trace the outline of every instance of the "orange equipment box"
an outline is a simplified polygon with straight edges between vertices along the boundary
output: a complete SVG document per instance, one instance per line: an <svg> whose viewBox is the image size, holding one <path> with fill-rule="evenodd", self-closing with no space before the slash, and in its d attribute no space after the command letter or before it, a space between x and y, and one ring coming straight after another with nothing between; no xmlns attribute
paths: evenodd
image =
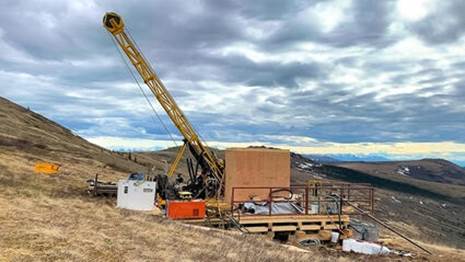
<svg viewBox="0 0 465 262"><path fill-rule="evenodd" d="M34 167L34 172L38 174L42 174L51 175L55 174L59 171L60 165L47 162L36 162L35 166Z"/></svg>
<svg viewBox="0 0 465 262"><path fill-rule="evenodd" d="M180 219L201 219L205 218L206 210L205 200L192 200L188 201L178 200L167 200L167 216L171 219L175 220Z"/></svg>

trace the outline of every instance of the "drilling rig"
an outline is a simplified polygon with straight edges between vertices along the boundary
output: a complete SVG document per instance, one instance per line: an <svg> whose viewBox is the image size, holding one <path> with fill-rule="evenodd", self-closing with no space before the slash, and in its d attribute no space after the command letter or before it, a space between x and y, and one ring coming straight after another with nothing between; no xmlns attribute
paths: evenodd
<svg viewBox="0 0 465 262"><path fill-rule="evenodd" d="M212 198L221 199L224 193L224 162L216 157L214 153L209 149L201 138L157 75L152 67L125 28L124 22L121 16L113 12L107 12L103 18L103 25L113 37L114 41L126 55L128 59L137 71L144 82L151 91L176 127L182 135L184 143L180 148L175 159L171 165L167 175L172 176L184 153L187 147L196 162L196 166L200 168L202 174L197 174L189 171L190 177L186 187L187 191L191 192L194 198Z"/></svg>
<svg viewBox="0 0 465 262"><path fill-rule="evenodd" d="M346 203L361 214L366 215L383 225L380 221L371 215L374 209L373 187L365 185L355 185L339 183L320 184L319 182L314 184L289 186L285 188L279 187L237 187L232 189L231 214L226 216L241 232L271 234L292 234L296 236L300 235L304 243L312 243L331 239L335 230L343 237L351 236L351 232L348 228L350 211L344 210L343 203ZM126 29L122 17L113 12L107 12L103 18L103 25L113 37L115 43L126 56L184 138L183 143L178 152L167 173L168 177L173 175L187 148L197 163L194 170L192 162L188 161L189 174L190 178L185 189L195 198L207 199L219 209L225 194L225 178L224 161L218 159L215 155L206 145L175 101ZM180 215L176 218L197 218L200 208L205 213L205 201L175 201L171 203ZM269 190L269 194L259 204L255 204L256 199L250 199L237 205L234 200L234 189L251 191L255 189L262 190ZM426 252L430 252L388 226L384 225L390 230ZM291 192L291 197L274 196L273 193ZM283 212L286 206L297 209L289 213ZM326 207L326 214L322 215L321 208ZM199 166L202 174L195 172ZM332 204L336 204L336 208L331 208ZM260 215L259 212L264 212L265 216ZM99 181L95 178L95 185ZM298 197L293 198L295 192ZM191 215L191 211L197 214Z"/></svg>

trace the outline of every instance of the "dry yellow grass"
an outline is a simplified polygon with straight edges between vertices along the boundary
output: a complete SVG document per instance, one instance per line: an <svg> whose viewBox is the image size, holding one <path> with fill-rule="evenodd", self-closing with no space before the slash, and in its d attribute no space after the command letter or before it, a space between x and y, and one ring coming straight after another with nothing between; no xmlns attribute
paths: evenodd
<svg viewBox="0 0 465 262"><path fill-rule="evenodd" d="M113 200L101 200L88 197L84 194L85 186L84 179L100 169L80 163L73 164L67 163L58 177L50 177L32 174L30 171L33 161L29 161L23 156L0 153L0 158L2 187L0 191L0 245L0 260L11 261L133 261L214 261L222 260L239 261L280 261L290 259L294 261L308 261L313 255L292 250L259 237L247 235L238 235L231 232L213 231L205 231L190 227L186 227L178 223L165 220L151 214L125 211L115 208ZM115 176L125 175L108 169L106 176Z"/></svg>
<svg viewBox="0 0 465 262"><path fill-rule="evenodd" d="M65 163L59 177L49 177L31 173L32 162L27 156L2 152L0 156L0 179L2 186L0 193L0 254L0 261L354 261L389 261L401 259L397 257L373 257L335 252L326 252L316 249L305 252L294 250L259 236L243 235L237 233L217 230L208 231L167 220L149 213L132 212L115 208L114 200L90 198L85 193L85 179L97 172L114 179L125 174L113 170L100 168L101 164L77 160L73 163ZM452 258L456 261L462 258L463 252L443 247L430 247L441 254L427 260L440 261L445 258ZM406 244L395 240L391 240L391 245Z"/></svg>

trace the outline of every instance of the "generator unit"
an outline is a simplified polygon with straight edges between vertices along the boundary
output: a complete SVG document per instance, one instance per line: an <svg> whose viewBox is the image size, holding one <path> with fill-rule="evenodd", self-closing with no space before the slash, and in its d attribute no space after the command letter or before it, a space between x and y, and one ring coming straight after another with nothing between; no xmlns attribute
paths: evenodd
<svg viewBox="0 0 465 262"><path fill-rule="evenodd" d="M181 219L181 220L186 219L201 219L205 218L206 212L206 206L205 201L200 199L194 200L168 200L166 209L167 215L170 219L176 220Z"/></svg>
<svg viewBox="0 0 465 262"><path fill-rule="evenodd" d="M147 211L153 210L155 206L156 182L152 181L138 180L121 180L118 182L117 205L118 208L122 208L134 210Z"/></svg>

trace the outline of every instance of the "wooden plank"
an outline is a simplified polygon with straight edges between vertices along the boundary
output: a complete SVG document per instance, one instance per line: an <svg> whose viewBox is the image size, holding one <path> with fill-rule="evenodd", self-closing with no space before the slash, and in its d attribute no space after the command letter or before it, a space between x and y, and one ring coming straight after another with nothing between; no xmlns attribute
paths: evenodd
<svg viewBox="0 0 465 262"><path fill-rule="evenodd" d="M184 223L193 224L202 224L206 222L206 219L192 219L188 220L177 220Z"/></svg>
<svg viewBox="0 0 465 262"><path fill-rule="evenodd" d="M320 230L321 228L321 226L319 225L302 225L300 228L300 230Z"/></svg>
<svg viewBox="0 0 465 262"><path fill-rule="evenodd" d="M268 227L260 226L254 226L250 227L248 226L244 226L245 229L250 233L264 233L268 232Z"/></svg>
<svg viewBox="0 0 465 262"><path fill-rule="evenodd" d="M210 220L204 219L195 219L177 220L180 222L188 224L205 225L207 226L212 225L218 225L223 223L224 221L220 219L216 218L212 219L208 219Z"/></svg>
<svg viewBox="0 0 465 262"><path fill-rule="evenodd" d="M242 216L238 219L240 223L251 224L270 223L293 223L318 222L323 223L328 222L339 221L337 216L335 215L333 216L317 216L313 217L305 216ZM341 216L341 222L346 223L350 222L349 216Z"/></svg>
<svg viewBox="0 0 465 262"><path fill-rule="evenodd" d="M292 231L296 231L297 229L297 227L295 226L287 225L283 225L281 226L273 226L271 227L271 231L275 232Z"/></svg>
<svg viewBox="0 0 465 262"><path fill-rule="evenodd" d="M333 221L338 220L338 216L336 215L275 215L271 216L259 215L260 216L254 215L243 215L239 217L242 220L261 220L265 219L269 221L270 220L282 220L287 219L285 220L307 221ZM342 215L341 218L342 221L349 221L350 219L348 215Z"/></svg>
<svg viewBox="0 0 465 262"><path fill-rule="evenodd" d="M328 230L332 230L339 229L339 225L337 224L329 224L327 225L326 226L325 224L324 229Z"/></svg>

